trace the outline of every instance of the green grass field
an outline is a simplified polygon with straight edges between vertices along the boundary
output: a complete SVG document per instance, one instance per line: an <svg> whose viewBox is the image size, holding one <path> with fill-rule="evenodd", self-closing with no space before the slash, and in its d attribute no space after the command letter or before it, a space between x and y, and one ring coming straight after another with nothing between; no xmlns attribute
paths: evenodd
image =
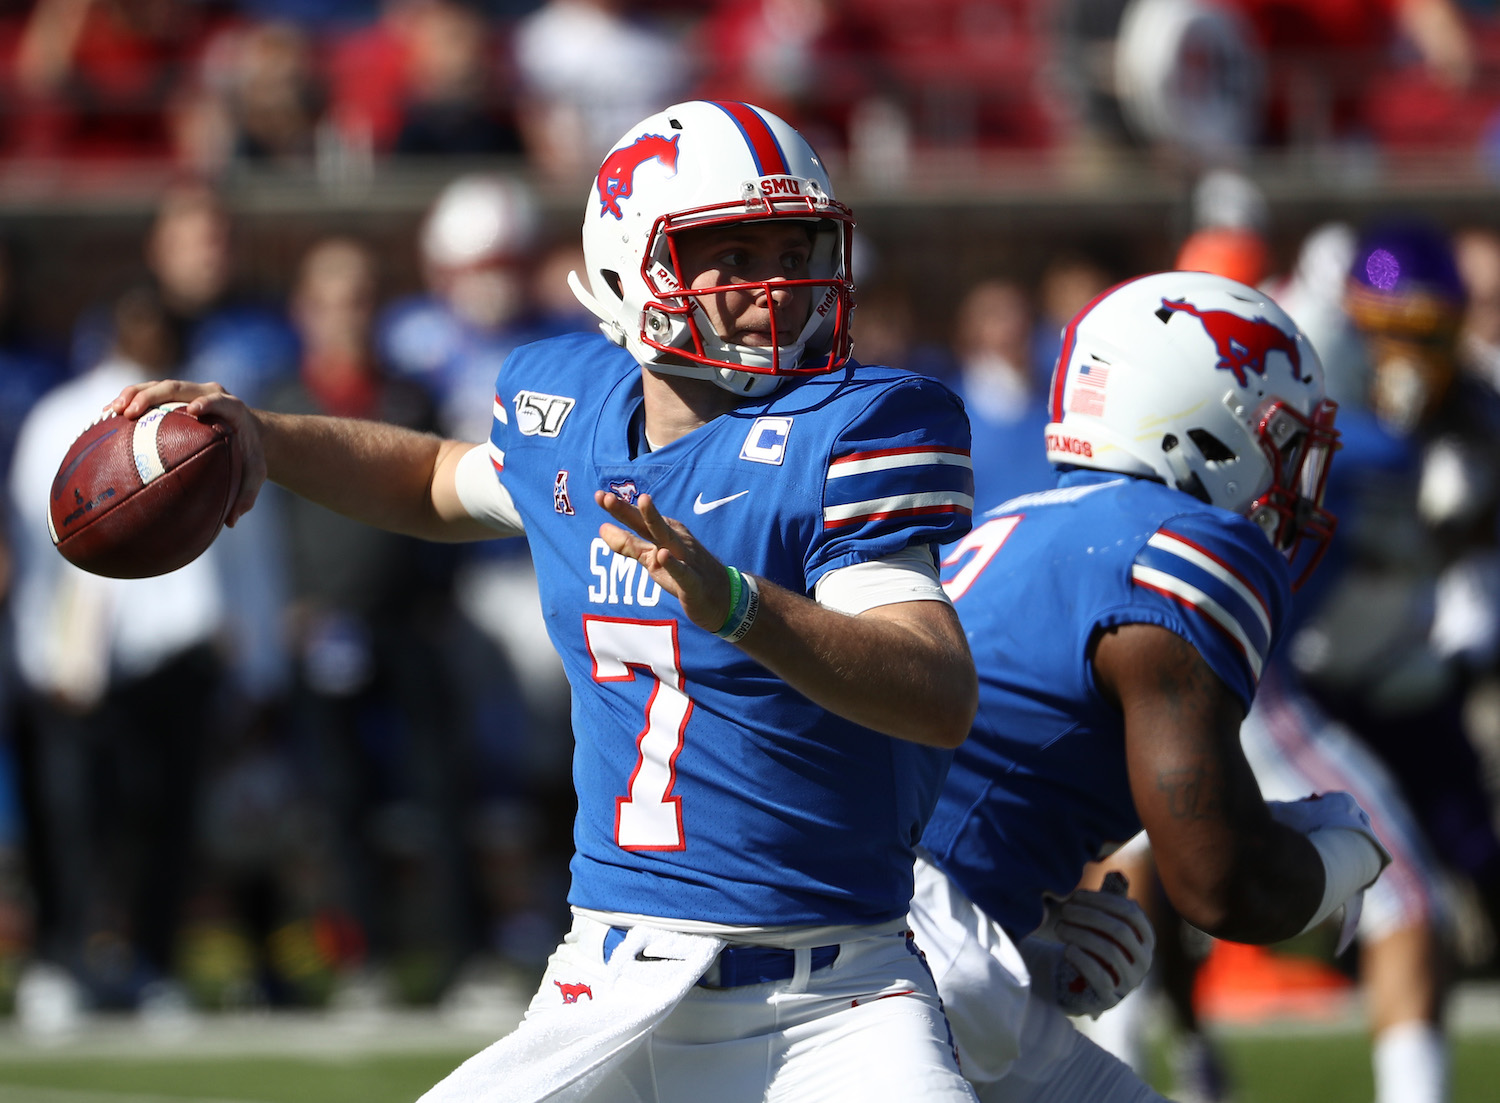
<svg viewBox="0 0 1500 1103"><path fill-rule="evenodd" d="M0 1064L0 1100L4 1103L213 1103L410 1103L469 1054L459 1051L327 1058L253 1056L230 1058L101 1058L37 1060Z"/></svg>
<svg viewBox="0 0 1500 1103"><path fill-rule="evenodd" d="M0 1058L0 1103L409 1103L471 1052L471 1048L286 1055L263 1052L236 1055L192 1056L190 1045L177 1044L174 1055L58 1052L17 1053L13 1047ZM1225 1038L1225 1052L1237 1085L1236 1103L1369 1103L1373 1096L1368 1044L1362 1036L1352 1032L1310 1035L1238 1035ZM1500 1034L1468 1034L1454 1041L1452 1103L1490 1103L1500 1098ZM713 1099L712 1088L705 1086L705 1103Z"/></svg>
<svg viewBox="0 0 1500 1103"><path fill-rule="evenodd" d="M1295 1037L1245 1036L1224 1039L1224 1053L1236 1092L1235 1103L1370 1103L1375 1098L1368 1040L1358 1033ZM1452 1053L1452 1103L1493 1103L1500 1098L1500 1036L1463 1036L1454 1041ZM1170 1084L1157 1076L1158 1086L1165 1090Z"/></svg>

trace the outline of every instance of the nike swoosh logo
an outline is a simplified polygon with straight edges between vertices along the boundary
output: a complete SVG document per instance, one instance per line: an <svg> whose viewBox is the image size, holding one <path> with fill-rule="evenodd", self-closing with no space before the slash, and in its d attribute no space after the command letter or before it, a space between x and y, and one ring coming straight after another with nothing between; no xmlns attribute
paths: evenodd
<svg viewBox="0 0 1500 1103"><path fill-rule="evenodd" d="M59 486L65 485L67 481L90 453L102 445L120 430L116 427L103 435L83 449L56 477L54 485ZM59 496L53 494L54 501Z"/></svg>
<svg viewBox="0 0 1500 1103"><path fill-rule="evenodd" d="M693 504L693 512L699 515L704 514L749 493L748 489L734 494L707 502L704 502L700 493Z"/></svg>

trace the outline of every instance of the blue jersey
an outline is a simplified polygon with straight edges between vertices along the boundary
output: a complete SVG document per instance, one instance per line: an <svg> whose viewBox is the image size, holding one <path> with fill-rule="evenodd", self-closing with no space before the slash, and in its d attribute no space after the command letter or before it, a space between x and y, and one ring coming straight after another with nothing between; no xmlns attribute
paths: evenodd
<svg viewBox="0 0 1500 1103"><path fill-rule="evenodd" d="M972 454L975 478L975 513L983 513L1019 495L1049 488L1055 483L1056 473L1047 458L1044 445L1045 429L1051 418L1045 390L1035 394L1011 419L1005 420L987 414L980 403L970 400L961 381L955 388L965 402L974 442Z"/></svg>
<svg viewBox="0 0 1500 1103"><path fill-rule="evenodd" d="M640 448L641 372L630 355L599 336L567 335L523 347L512 353L498 379L491 457L525 522L549 631L573 688L574 778L579 801L570 901L576 906L745 925L873 923L901 916L909 904L913 850L932 808L949 755L881 735L825 712L733 646L691 623L637 562L614 554L600 537L596 489L631 499L649 492L664 515L679 518L724 562L804 595L832 569L959 537L968 529L972 494L968 427L958 400L938 382L894 369L860 367L789 383L765 399L751 400L655 452Z"/></svg>
<svg viewBox="0 0 1500 1103"><path fill-rule="evenodd" d="M1088 861L1102 857L1141 829L1127 777L1122 715L1094 686L1090 642L1109 627L1138 623L1162 626L1190 643L1248 709L1290 599L1287 565L1252 522L1151 481L1107 473L1074 471L1062 476L1057 489L1023 496L993 511L944 560L945 585L963 622L980 677L980 707L973 731L958 753L922 843L974 901L1017 938L1030 932L1042 920L1042 893L1068 894Z"/></svg>

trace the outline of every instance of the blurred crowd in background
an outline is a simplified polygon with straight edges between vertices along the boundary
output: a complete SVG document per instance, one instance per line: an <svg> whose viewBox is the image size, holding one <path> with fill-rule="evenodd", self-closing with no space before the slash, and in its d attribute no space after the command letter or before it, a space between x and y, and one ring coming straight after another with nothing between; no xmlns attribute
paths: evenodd
<svg viewBox="0 0 1500 1103"><path fill-rule="evenodd" d="M541 179L570 182L590 172L620 129L669 101L698 96L747 100L769 107L799 126L825 155L844 158L862 175L899 183L919 160L991 149L1042 151L1163 139L1225 149L1243 141L1299 149L1335 142L1391 148L1465 148L1500 162L1500 14L1489 0L767 0L8 0L0 6L0 159L156 159L209 175L240 165L368 164L381 158L523 154Z"/></svg>
<svg viewBox="0 0 1500 1103"><path fill-rule="evenodd" d="M27 252L0 250L0 477L11 506L0 570L0 1001L36 1032L65 1030L91 1009L174 1016L196 1009L454 1001L486 978L535 975L565 926L572 804L567 686L546 637L524 546L432 546L363 528L268 487L258 507L191 566L162 579L118 583L74 571L54 552L42 523L52 476L71 441L125 383L165 375L215 381L267 409L361 416L483 440L500 363L517 344L591 325L564 285L579 260L576 221L545 216L554 185L580 197L601 156L632 121L686 95L749 99L784 114L869 188L896 189L938 154L1136 149L1191 171L1191 195L1144 258L1077 233L1018 272L997 238L994 271L940 290L949 307L934 317L879 240L856 255L855 357L939 376L962 393L974 427L975 513L1053 481L1041 447L1048 379L1066 320L1114 282L1175 261L1267 287L1314 339L1344 411L1372 419L1359 471L1375 473L1338 503L1350 541L1328 578L1361 577L1288 645L1310 693L1385 759L1429 836L1454 903L1444 936L1460 973L1494 972L1500 899L1500 412L1500 224L1389 223L1404 274L1350 276L1362 227L1332 221L1287 244L1273 202L1236 164L1254 149L1441 149L1500 166L1500 8L1440 0L1145 0L859 1L487 0L44 0L0 6L0 162L161 163L175 172L121 269L136 273L44 333L30 323ZM272 286L245 291L242 229L225 187L240 166L364 165L410 156L454 168L404 246L416 279L392 284L390 242L343 230L307 235Z"/></svg>

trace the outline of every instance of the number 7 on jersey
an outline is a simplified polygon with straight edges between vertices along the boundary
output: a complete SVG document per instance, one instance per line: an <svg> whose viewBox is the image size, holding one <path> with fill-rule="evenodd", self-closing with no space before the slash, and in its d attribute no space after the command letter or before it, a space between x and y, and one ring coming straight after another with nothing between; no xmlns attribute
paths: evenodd
<svg viewBox="0 0 1500 1103"><path fill-rule="evenodd" d="M655 681L645 708L645 724L637 740L638 756L628 783L627 796L616 798L615 844L626 850L682 850L685 845L680 797L672 795L675 778L675 762L684 745L686 728L694 706L684 690L676 621L642 621L584 617L586 643L593 662L593 675L595 682L634 681L639 671Z"/></svg>

